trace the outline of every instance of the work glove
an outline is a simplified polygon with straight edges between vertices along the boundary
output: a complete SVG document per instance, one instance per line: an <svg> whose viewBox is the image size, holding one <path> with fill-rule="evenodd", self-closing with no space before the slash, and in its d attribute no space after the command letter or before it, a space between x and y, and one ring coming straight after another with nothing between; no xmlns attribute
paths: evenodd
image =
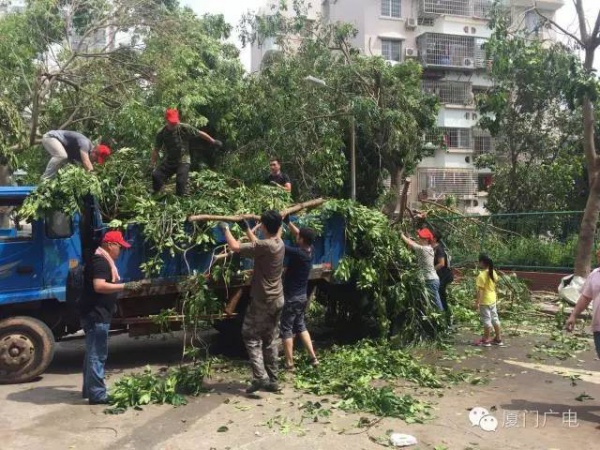
<svg viewBox="0 0 600 450"><path fill-rule="evenodd" d="M248 230L249 226L248 222L244 219L241 220L235 223L240 227L242 231L244 231Z"/></svg>
<svg viewBox="0 0 600 450"><path fill-rule="evenodd" d="M144 283L141 281L132 281L124 283L124 286L125 290L132 291L138 291L143 287Z"/></svg>
<svg viewBox="0 0 600 450"><path fill-rule="evenodd" d="M220 140L215 139L213 143L213 146L219 149L222 148L223 144Z"/></svg>
<svg viewBox="0 0 600 450"><path fill-rule="evenodd" d="M221 221L216 225L223 231L226 231L224 230L229 229L229 224L227 222Z"/></svg>
<svg viewBox="0 0 600 450"><path fill-rule="evenodd" d="M284 224L289 225L290 223L290 217L291 216L288 215L284 216L282 220Z"/></svg>

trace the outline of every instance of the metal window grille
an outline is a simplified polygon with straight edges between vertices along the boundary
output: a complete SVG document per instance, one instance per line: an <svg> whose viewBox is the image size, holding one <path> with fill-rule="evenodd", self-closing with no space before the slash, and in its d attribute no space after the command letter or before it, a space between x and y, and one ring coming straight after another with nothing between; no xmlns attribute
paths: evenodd
<svg viewBox="0 0 600 450"><path fill-rule="evenodd" d="M476 197L478 187L477 175L474 169L417 169L417 179L418 195L420 199L436 200L445 198L451 195L455 196L461 199Z"/></svg>
<svg viewBox="0 0 600 450"><path fill-rule="evenodd" d="M438 127L433 131L425 135L424 143L432 142L435 145L444 146L450 149L471 149L471 128L458 128Z"/></svg>
<svg viewBox="0 0 600 450"><path fill-rule="evenodd" d="M432 33L425 33L417 38L417 44L423 65L434 66L464 68L474 68L476 60L476 40L472 37ZM485 51L480 47L486 41L483 39L477 39L479 47L477 53L478 63L485 65Z"/></svg>
<svg viewBox="0 0 600 450"><path fill-rule="evenodd" d="M402 45L401 41L393 40L389 40L381 39L382 49L382 55L385 60L392 61L401 61Z"/></svg>
<svg viewBox="0 0 600 450"><path fill-rule="evenodd" d="M473 145L474 155L479 156L486 154L493 153L495 148L495 143L494 139L489 132L484 130L478 129L473 129L472 132Z"/></svg>
<svg viewBox="0 0 600 450"><path fill-rule="evenodd" d="M422 85L424 92L437 96L442 104L454 104L467 105L472 103L472 96L470 87L470 83L466 82L445 81L429 80L423 80Z"/></svg>
<svg viewBox="0 0 600 450"><path fill-rule="evenodd" d="M401 0L381 0L381 16L386 17L401 18Z"/></svg>
<svg viewBox="0 0 600 450"><path fill-rule="evenodd" d="M487 18L493 5L493 0L419 0L419 14L423 17L439 15L449 15L471 17Z"/></svg>

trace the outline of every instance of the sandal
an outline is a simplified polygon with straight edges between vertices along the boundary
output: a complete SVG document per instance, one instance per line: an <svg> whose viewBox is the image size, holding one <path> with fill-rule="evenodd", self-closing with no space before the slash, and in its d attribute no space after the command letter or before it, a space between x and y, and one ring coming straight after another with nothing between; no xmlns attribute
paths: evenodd
<svg viewBox="0 0 600 450"><path fill-rule="evenodd" d="M295 371L295 367L292 363L292 365L284 364L286 365L284 367L286 371L290 372L294 372Z"/></svg>
<svg viewBox="0 0 600 450"><path fill-rule="evenodd" d="M319 362L317 358L315 358L310 361L310 365L314 367L318 367L320 363Z"/></svg>

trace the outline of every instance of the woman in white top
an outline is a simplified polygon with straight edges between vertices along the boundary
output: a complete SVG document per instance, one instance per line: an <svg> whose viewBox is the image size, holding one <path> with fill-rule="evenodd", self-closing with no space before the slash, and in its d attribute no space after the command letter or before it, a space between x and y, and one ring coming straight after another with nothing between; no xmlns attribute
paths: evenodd
<svg viewBox="0 0 600 450"><path fill-rule="evenodd" d="M432 299L439 310L444 311L439 294L440 281L435 269L434 262L434 250L431 244L434 238L432 232L426 228L418 230L419 243L412 240L403 233L401 235L403 240L409 248L411 248L415 253L419 270L424 278Z"/></svg>

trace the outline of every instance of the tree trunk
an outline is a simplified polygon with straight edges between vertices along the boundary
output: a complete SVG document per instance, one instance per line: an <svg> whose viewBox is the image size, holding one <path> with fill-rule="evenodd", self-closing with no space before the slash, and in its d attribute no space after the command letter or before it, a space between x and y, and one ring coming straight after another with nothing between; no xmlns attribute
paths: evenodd
<svg viewBox="0 0 600 450"><path fill-rule="evenodd" d="M9 167L5 165L0 165L0 186L7 186L11 184L10 172ZM0 228L10 228L10 208L0 208Z"/></svg>
<svg viewBox="0 0 600 450"><path fill-rule="evenodd" d="M595 234L600 211L600 177L596 171L592 182L583 217L579 234L576 257L575 261L574 274L578 276L585 277L589 274L591 266L591 258Z"/></svg>

